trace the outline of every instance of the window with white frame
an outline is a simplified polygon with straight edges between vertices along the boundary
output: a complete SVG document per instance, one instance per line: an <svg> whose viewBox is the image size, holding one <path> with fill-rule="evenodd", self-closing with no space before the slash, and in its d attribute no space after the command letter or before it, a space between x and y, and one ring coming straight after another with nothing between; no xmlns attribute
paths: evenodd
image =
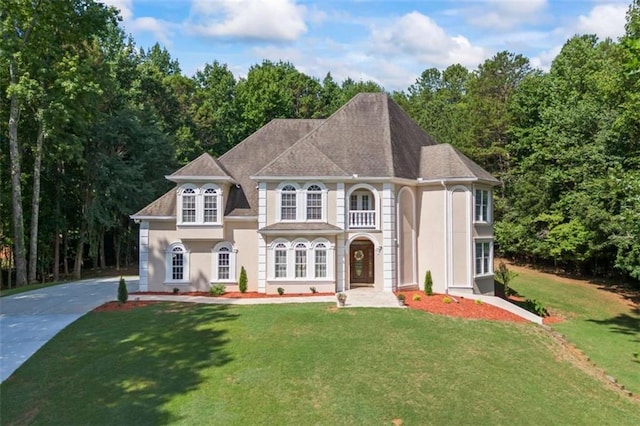
<svg viewBox="0 0 640 426"><path fill-rule="evenodd" d="M307 246L303 243L298 243L295 247L295 278L307 278Z"/></svg>
<svg viewBox="0 0 640 426"><path fill-rule="evenodd" d="M484 275L488 275L493 273L492 262L493 264L492 253L492 241L475 241L475 275L478 276Z"/></svg>
<svg viewBox="0 0 640 426"><path fill-rule="evenodd" d="M475 189L475 222L491 222L490 215L490 191L485 189Z"/></svg>
<svg viewBox="0 0 640 426"><path fill-rule="evenodd" d="M306 204L307 220L322 220L322 212L323 208L322 197L322 189L320 186L313 184L308 187L306 191Z"/></svg>
<svg viewBox="0 0 640 426"><path fill-rule="evenodd" d="M285 185L281 190L281 207L280 211L281 215L281 220L297 220L297 192L296 188L292 185Z"/></svg>
<svg viewBox="0 0 640 426"><path fill-rule="evenodd" d="M181 213L182 211L181 221L184 223L196 223L196 214L197 210L196 205L196 196L197 194L194 188L186 187L181 192Z"/></svg>
<svg viewBox="0 0 640 426"><path fill-rule="evenodd" d="M177 208L178 225L186 225L221 224L221 214L222 192L219 187L213 184L208 184L198 187L192 184L186 184L178 190L178 199Z"/></svg>
<svg viewBox="0 0 640 426"><path fill-rule="evenodd" d="M315 259L314 265L315 269L314 274L315 278L327 278L327 247L325 243L317 243L314 248Z"/></svg>
<svg viewBox="0 0 640 426"><path fill-rule="evenodd" d="M333 279L333 249L329 241L323 238L319 238L310 243L307 239L298 239L291 242L284 239L279 239L273 242L270 247L271 254L269 258L273 261L270 277L275 279L292 280L322 280Z"/></svg>
<svg viewBox="0 0 640 426"><path fill-rule="evenodd" d="M188 281L189 273L189 261L188 252L182 243L174 243L168 247L165 253L165 282L170 283L184 283Z"/></svg>
<svg viewBox="0 0 640 426"><path fill-rule="evenodd" d="M274 249L274 278L287 278L287 245L283 243L277 243Z"/></svg>
<svg viewBox="0 0 640 426"><path fill-rule="evenodd" d="M203 197L203 221L206 223L213 223L218 222L218 195L216 189L212 188L208 188L204 190Z"/></svg>
<svg viewBox="0 0 640 426"><path fill-rule="evenodd" d="M212 253L213 262L212 269L212 282L236 282L236 251L230 242L221 242L214 247Z"/></svg>

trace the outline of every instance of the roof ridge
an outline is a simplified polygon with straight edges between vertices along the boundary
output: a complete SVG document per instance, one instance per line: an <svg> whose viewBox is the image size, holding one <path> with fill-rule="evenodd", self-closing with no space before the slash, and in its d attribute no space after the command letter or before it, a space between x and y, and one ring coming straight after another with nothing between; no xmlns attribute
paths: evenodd
<svg viewBox="0 0 640 426"><path fill-rule="evenodd" d="M207 156L214 160L215 160L209 153L205 151L200 155L192 160L191 160L177 170L170 174L169 176L175 175L184 169L188 167L188 166L202 157Z"/></svg>
<svg viewBox="0 0 640 426"><path fill-rule="evenodd" d="M389 112L389 101L390 97L387 93L384 97L384 102L383 115L384 113L383 121L386 125L384 127L387 133L385 139L386 146L389 150L388 155L385 155L387 164L392 176L396 176L396 171L394 165L394 152L392 144L391 125L391 120Z"/></svg>

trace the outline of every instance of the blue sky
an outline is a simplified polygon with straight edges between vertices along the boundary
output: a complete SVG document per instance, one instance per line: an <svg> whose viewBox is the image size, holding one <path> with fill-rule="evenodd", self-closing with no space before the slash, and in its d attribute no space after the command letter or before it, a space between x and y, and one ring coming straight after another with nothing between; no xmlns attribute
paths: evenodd
<svg viewBox="0 0 640 426"><path fill-rule="evenodd" d="M237 78L246 76L249 67L265 59L290 61L302 72L322 79L329 71L338 82L348 77L358 80L374 80L390 91L407 89L425 69L433 67L442 69L457 62L471 69L503 49L527 56L535 66L546 70L565 41L573 35L591 33L615 39L624 33L625 15L631 0L507 0L373 1L231 0L102 0L120 9L125 30L134 36L138 46L146 48L159 41L180 64L183 73L190 76L207 63L218 62L227 64Z"/></svg>

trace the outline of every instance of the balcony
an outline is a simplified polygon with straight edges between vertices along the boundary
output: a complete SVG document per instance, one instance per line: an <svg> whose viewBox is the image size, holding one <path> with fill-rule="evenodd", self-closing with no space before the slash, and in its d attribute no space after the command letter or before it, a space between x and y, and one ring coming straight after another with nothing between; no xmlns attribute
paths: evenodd
<svg viewBox="0 0 640 426"><path fill-rule="evenodd" d="M349 212L349 229L376 229L376 210L353 210Z"/></svg>

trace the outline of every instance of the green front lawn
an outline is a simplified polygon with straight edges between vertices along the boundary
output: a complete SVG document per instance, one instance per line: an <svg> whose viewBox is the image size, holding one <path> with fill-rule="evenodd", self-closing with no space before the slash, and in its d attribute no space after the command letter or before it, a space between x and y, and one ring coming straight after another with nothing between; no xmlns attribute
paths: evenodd
<svg viewBox="0 0 640 426"><path fill-rule="evenodd" d="M640 406L573 365L544 330L534 325L468 320L431 315L420 311L387 309L337 309L331 304L228 306L165 303L123 312L90 313L65 329L0 386L2 424L241 424L388 424L398 418L406 424L640 424Z"/></svg>
<svg viewBox="0 0 640 426"><path fill-rule="evenodd" d="M636 394L640 394L640 307L601 286L573 280L563 280L551 275L534 272L517 267L518 277L514 280L512 286L520 295L540 301L548 309L566 317L566 321L551 326L562 333L595 362L598 366L617 379L627 388Z"/></svg>

